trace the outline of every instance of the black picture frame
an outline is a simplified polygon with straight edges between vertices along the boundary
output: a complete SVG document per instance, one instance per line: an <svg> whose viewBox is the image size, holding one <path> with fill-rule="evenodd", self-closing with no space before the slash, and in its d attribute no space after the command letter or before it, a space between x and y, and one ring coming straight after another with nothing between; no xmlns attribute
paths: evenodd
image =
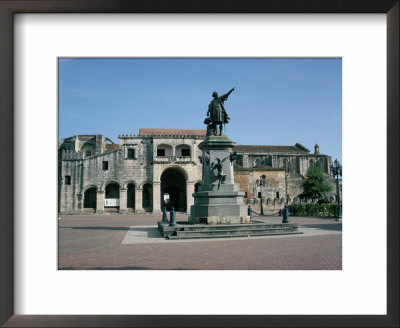
<svg viewBox="0 0 400 328"><path fill-rule="evenodd" d="M2 143L2 152L0 158L0 323L5 327L147 327L161 326L192 327L202 326L265 327L399 327L399 176L399 39L399 13L400 9L399 0L208 0L199 1L177 0L97 0L85 1L63 0L40 0L36 1L0 0L0 139ZM13 17L15 13L385 13L387 17L387 315L314 315L298 315L282 316L278 315L232 316L215 315L211 316L196 315L192 316L123 315L119 316L101 315L14 315L14 307L13 286L14 282L13 259L13 174L13 123Z"/></svg>

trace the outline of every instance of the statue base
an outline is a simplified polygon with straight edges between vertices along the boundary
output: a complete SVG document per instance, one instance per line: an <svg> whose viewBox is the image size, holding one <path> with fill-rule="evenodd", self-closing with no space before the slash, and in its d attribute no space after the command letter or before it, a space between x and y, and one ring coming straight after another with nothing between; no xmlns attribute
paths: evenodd
<svg viewBox="0 0 400 328"><path fill-rule="evenodd" d="M210 216L202 218L200 217L193 217L195 218L189 217L188 223L192 224L207 224L211 225L220 224L243 224L250 223L250 216L245 215L247 216L242 216L238 217L234 216Z"/></svg>
<svg viewBox="0 0 400 328"><path fill-rule="evenodd" d="M203 153L203 167L202 184L199 188L198 192L193 194L194 200L194 204L191 208L190 212L189 223L196 224L200 223L207 224L235 224L250 223L250 218L247 214L247 207L243 204L244 192L238 191L238 186L234 183L233 166L231 160L231 150L235 144L226 136L207 136L199 146ZM219 180L222 174L224 177L223 181ZM216 169L220 163L220 170Z"/></svg>

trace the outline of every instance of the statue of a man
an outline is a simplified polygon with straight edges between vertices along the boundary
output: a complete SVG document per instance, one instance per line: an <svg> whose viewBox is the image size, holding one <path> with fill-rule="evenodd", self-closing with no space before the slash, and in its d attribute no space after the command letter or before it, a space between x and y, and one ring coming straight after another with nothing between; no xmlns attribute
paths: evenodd
<svg viewBox="0 0 400 328"><path fill-rule="evenodd" d="M212 95L213 99L210 103L208 109L207 116L209 116L211 121L211 123L214 129L214 135L217 135L217 125L219 125L219 135L222 135L222 125L229 122L230 118L226 112L224 105L224 101L227 100L228 97L233 90L234 92L234 88L232 88L229 92L219 97L218 98L218 94L215 90Z"/></svg>

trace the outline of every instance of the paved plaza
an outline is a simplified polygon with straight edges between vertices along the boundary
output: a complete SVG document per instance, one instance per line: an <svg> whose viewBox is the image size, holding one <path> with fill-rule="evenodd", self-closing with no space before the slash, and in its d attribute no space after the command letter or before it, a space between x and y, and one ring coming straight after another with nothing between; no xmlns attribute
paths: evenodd
<svg viewBox="0 0 400 328"><path fill-rule="evenodd" d="M88 270L139 270L143 269L162 270L342 270L342 224L331 218L291 217L291 223L298 223L302 235L273 236L237 238L187 240L165 240L157 230L157 221L161 221L161 215L149 214L135 214L131 215L102 215L60 216L58 237L59 243L59 269ZM279 223L283 220L277 216L255 217L259 221ZM177 221L187 221L187 215L177 213Z"/></svg>

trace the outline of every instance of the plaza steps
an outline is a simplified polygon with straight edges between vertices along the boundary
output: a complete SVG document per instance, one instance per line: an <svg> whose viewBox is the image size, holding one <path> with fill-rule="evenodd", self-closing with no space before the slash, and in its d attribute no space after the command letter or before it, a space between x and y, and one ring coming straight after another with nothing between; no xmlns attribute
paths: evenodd
<svg viewBox="0 0 400 328"><path fill-rule="evenodd" d="M189 239L220 238L252 237L262 236L283 235L302 234L298 231L298 227L297 223L253 223L249 224L230 224L208 225L178 225L175 227L164 227L165 229L163 236L170 240Z"/></svg>

